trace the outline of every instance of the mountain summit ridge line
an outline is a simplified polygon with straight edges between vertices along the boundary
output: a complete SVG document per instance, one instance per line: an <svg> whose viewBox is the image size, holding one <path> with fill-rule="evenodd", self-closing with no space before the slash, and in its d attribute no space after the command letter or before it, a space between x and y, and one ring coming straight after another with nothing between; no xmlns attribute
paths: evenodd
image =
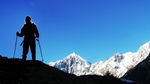
<svg viewBox="0 0 150 84"><path fill-rule="evenodd" d="M56 61L57 62L52 62L48 63L48 65L53 66L65 72L66 72L80 76L81 75L86 75L93 74L100 75L104 75L109 72L110 73L119 78L123 76L127 71L134 67L139 63L145 59L148 55L150 51L150 42L147 42L138 49L137 52L128 52L123 54L119 53L114 54L114 55L105 61L100 61L93 63L91 63L84 59L82 57L75 53L72 53L62 60Z"/></svg>

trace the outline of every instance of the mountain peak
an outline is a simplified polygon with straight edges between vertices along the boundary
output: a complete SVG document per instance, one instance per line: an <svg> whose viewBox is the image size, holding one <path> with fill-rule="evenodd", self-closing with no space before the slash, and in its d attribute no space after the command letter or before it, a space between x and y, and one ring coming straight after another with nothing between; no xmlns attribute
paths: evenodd
<svg viewBox="0 0 150 84"><path fill-rule="evenodd" d="M74 52L69 55L75 56L78 55L78 54Z"/></svg>
<svg viewBox="0 0 150 84"><path fill-rule="evenodd" d="M87 62L87 60L86 60L74 52L70 54L64 59L74 60L78 61L76 60L81 60Z"/></svg>
<svg viewBox="0 0 150 84"><path fill-rule="evenodd" d="M74 57L81 57L79 55L74 52L72 53L67 56L67 58Z"/></svg>
<svg viewBox="0 0 150 84"><path fill-rule="evenodd" d="M78 75L84 75L86 71L87 73L88 69L90 66L89 62L88 62L84 59L74 52L70 54L64 59L59 61L58 61L54 63L53 61L53 63L49 63L49 65L55 66L57 68L64 71L65 72L66 72Z"/></svg>

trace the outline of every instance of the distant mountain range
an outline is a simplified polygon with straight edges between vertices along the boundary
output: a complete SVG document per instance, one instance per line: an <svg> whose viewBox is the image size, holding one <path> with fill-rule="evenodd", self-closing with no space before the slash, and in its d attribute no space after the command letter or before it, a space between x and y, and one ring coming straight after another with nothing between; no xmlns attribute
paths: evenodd
<svg viewBox="0 0 150 84"><path fill-rule="evenodd" d="M104 75L109 72L110 73L115 76L119 78L123 76L127 72L131 69L133 68L147 58L150 52L150 42L147 42L138 49L137 52L128 52L123 54L119 53L114 54L114 55L107 60L105 61L101 61L94 63L93 64L82 58L82 57L75 53L73 53L69 55L65 58L63 60L55 61L57 62L52 62L48 63L48 65L53 66L65 72L77 75L77 76L84 75L94 74L99 75Z"/></svg>

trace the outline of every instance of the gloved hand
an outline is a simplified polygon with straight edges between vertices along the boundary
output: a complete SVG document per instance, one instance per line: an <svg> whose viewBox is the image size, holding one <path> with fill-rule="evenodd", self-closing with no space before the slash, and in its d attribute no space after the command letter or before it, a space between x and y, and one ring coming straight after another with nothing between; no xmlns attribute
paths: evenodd
<svg viewBox="0 0 150 84"><path fill-rule="evenodd" d="M16 35L19 36L20 35L19 32L16 32Z"/></svg>

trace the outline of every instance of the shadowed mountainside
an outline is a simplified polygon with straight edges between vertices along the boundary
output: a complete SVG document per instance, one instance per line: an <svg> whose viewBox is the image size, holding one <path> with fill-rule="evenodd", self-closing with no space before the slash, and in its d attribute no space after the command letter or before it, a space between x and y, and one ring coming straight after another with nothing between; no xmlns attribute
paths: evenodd
<svg viewBox="0 0 150 84"><path fill-rule="evenodd" d="M78 76L71 74L66 73L53 67L50 67L50 66L39 61L24 61L20 59L9 59L4 57L0 57L0 84L130 84L125 82L124 82L119 79L116 78L112 76L106 76L88 75Z"/></svg>
<svg viewBox="0 0 150 84"><path fill-rule="evenodd" d="M135 81L139 84L149 84L150 82L149 78L150 80L150 53L149 56L135 67L127 72L123 77L124 78Z"/></svg>

